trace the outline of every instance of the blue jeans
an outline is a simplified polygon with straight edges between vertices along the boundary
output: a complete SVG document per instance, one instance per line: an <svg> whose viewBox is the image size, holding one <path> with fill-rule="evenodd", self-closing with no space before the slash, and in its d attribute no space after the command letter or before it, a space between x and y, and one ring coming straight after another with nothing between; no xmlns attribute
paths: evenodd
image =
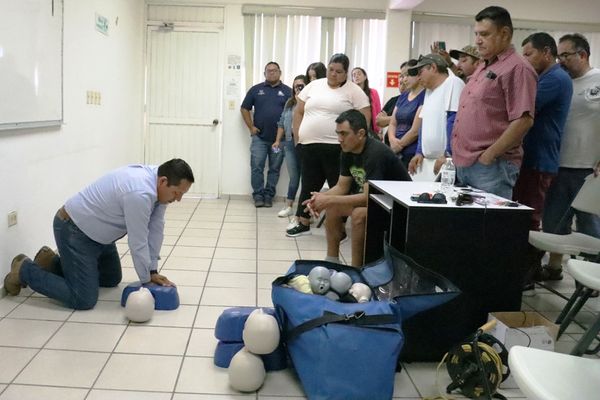
<svg viewBox="0 0 600 400"><path fill-rule="evenodd" d="M574 215L576 218L576 228L577 232L600 238L600 217L586 212L576 210L571 208L571 204L584 183L585 177L593 173L593 169L560 168L546 195L542 223L543 232L565 235L570 233Z"/></svg>
<svg viewBox="0 0 600 400"><path fill-rule="evenodd" d="M280 169L283 162L283 152L274 153L272 150L272 143L261 139L255 134L251 139L251 144L250 148L251 154L251 183L253 191L253 196L254 200L263 200L266 198L270 199L274 197L276 192L276 186L278 182L280 173ZM269 159L269 169L267 175L267 181L264 186L264 172L267 156Z"/></svg>
<svg viewBox="0 0 600 400"><path fill-rule="evenodd" d="M490 165L484 165L478 162L468 167L457 167L457 177L462 184L465 184L510 200L513 196L513 188L518 177L519 169L516 165L506 160L498 159Z"/></svg>
<svg viewBox="0 0 600 400"><path fill-rule="evenodd" d="M64 303L67 307L84 310L93 308L97 302L100 287L115 287L121 282L122 276L120 260L115 244L104 245L94 241L82 232L70 219L64 220L57 215L54 219L54 234L60 257L55 257L50 270L44 270L31 261L24 262L20 271L20 281L27 284L35 291Z"/></svg>
<svg viewBox="0 0 600 400"><path fill-rule="evenodd" d="M299 186L300 181L301 167L299 157L297 153L296 147L293 140L285 140L282 142L282 148L288 172L290 180L289 181L287 196L287 200L293 201L295 199Z"/></svg>

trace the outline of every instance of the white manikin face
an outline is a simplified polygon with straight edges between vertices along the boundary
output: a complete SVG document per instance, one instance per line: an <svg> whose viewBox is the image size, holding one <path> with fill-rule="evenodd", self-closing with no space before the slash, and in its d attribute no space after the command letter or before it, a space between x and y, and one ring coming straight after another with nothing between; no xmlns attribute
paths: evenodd
<svg viewBox="0 0 600 400"><path fill-rule="evenodd" d="M278 347L280 340L280 333L279 326L276 319L271 315L266 313L261 309L257 309L251 313L245 323L243 331L243 340L247 350L255 354L270 354Z"/></svg>
<svg viewBox="0 0 600 400"><path fill-rule="evenodd" d="M329 290L330 286L330 274L328 269L324 267L320 266L315 266L310 272L308 276L311 286L313 293L318 294L324 294Z"/></svg>
<svg viewBox="0 0 600 400"><path fill-rule="evenodd" d="M125 309L125 314L128 319L134 322L145 322L151 319L152 317L155 305L155 301L151 291L142 286L139 290L131 292L127 298Z"/></svg>
<svg viewBox="0 0 600 400"><path fill-rule="evenodd" d="M260 357L249 352L246 348L242 348L232 359L228 369L229 381L230 386L235 389L242 392L253 392L259 389L264 382L266 375L264 364Z"/></svg>

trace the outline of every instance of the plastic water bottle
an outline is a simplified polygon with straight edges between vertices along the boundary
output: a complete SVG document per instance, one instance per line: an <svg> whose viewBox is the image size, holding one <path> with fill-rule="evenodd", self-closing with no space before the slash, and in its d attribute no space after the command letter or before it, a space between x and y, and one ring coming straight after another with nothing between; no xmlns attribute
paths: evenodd
<svg viewBox="0 0 600 400"><path fill-rule="evenodd" d="M441 169L441 190L444 192L451 191L454 185L456 177L456 170L455 166L452 161L452 158L447 158L444 164Z"/></svg>

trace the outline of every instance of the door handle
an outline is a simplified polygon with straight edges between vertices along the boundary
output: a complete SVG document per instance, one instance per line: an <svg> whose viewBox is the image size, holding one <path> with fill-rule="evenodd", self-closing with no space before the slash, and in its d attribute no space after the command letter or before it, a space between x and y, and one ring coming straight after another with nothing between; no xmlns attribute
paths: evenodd
<svg viewBox="0 0 600 400"><path fill-rule="evenodd" d="M213 126L217 126L218 125L220 121L217 119L213 119L212 124Z"/></svg>

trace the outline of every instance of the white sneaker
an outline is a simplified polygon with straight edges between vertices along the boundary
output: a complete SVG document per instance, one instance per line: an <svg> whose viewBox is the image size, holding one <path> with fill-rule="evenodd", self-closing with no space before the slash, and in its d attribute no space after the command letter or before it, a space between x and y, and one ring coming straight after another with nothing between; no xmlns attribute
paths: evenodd
<svg viewBox="0 0 600 400"><path fill-rule="evenodd" d="M289 224L287 225L286 230L289 230L296 226L298 223L297 217L295 216L293 217L292 217Z"/></svg>
<svg viewBox="0 0 600 400"><path fill-rule="evenodd" d="M278 217L282 218L287 217L293 214L293 211L291 206L287 206L278 212Z"/></svg>

